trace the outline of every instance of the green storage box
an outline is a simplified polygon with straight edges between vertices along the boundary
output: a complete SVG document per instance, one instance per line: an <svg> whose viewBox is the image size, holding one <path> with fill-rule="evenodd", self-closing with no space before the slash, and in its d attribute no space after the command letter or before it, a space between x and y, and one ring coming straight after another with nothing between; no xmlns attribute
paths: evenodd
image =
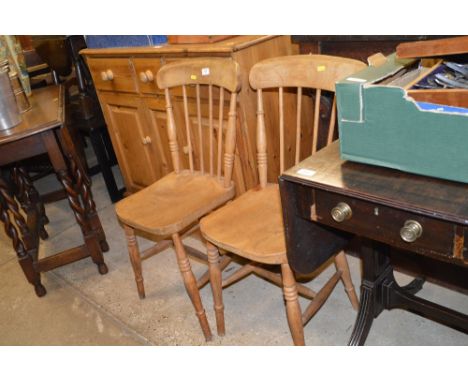
<svg viewBox="0 0 468 382"><path fill-rule="evenodd" d="M460 107L450 107L414 101L403 87L393 85L397 82L388 80L395 77L406 68L418 62L413 59L398 59L395 54L387 57L386 62L378 67L369 67L338 82L336 88L341 155L343 159L387 167L418 174L468 183L468 108Z"/></svg>

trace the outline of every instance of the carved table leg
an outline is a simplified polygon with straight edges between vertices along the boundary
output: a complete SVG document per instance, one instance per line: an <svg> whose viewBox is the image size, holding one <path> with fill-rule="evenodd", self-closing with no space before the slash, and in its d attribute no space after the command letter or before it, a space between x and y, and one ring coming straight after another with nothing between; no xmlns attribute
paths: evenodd
<svg viewBox="0 0 468 382"><path fill-rule="evenodd" d="M379 315L383 309L391 310L396 308L403 309L430 319L464 332L468 334L468 315L464 314L415 296L424 283L425 278L417 278L405 286L399 286L394 277L393 270L388 254L389 247L375 242L370 245L363 246L361 251L363 264L363 279L361 287L361 307L348 345L363 345L369 332L373 319Z"/></svg>
<svg viewBox="0 0 468 382"><path fill-rule="evenodd" d="M76 190L71 179L66 170L61 170L57 172L57 177L62 184L66 192L69 203L74 213L76 220L80 227L87 247L94 262L97 266L100 274L106 274L108 270L103 257L100 245L99 246L98 238L95 233L91 228L85 212L85 208L81 205L79 198L79 194Z"/></svg>
<svg viewBox="0 0 468 382"><path fill-rule="evenodd" d="M406 285L402 287L401 288L410 294L415 294L421 290L425 282L425 278L423 277L419 277L417 278L416 278Z"/></svg>
<svg viewBox="0 0 468 382"><path fill-rule="evenodd" d="M386 278L389 273L392 274L392 270L389 259L385 253L385 247L367 241L362 246L361 251L363 266L363 277L361 285L360 307L348 345L354 346L357 345L364 345L366 339L371 327L374 318L378 316L383 309L383 305L380 300L382 283Z"/></svg>
<svg viewBox="0 0 468 382"><path fill-rule="evenodd" d="M61 128L58 133L58 137L52 132L48 131L42 134L42 141L47 150L50 159L59 180L65 189L69 203L74 213L77 222L81 229L87 250L92 258L93 262L97 264L99 272L103 274L108 272L107 266L105 265L100 244L100 238L91 225L91 220L88 215L86 206L80 202L80 196L84 202L85 198L82 196L84 179L81 177L81 185L77 186L78 179L76 174L77 170L73 171L72 167L73 165L77 168L73 149L73 145L67 133L66 128ZM69 166L67 166L62 150L72 159ZM60 148L57 139L62 143ZM92 196L88 197L92 200Z"/></svg>
<svg viewBox="0 0 468 382"><path fill-rule="evenodd" d="M17 204L13 197L9 193L8 188L4 181L0 178L0 220L3 222L5 231L12 241L13 246L17 254L19 263L29 283L33 284L37 296L41 297L46 294L46 290L41 283L40 277L40 273L35 270L34 263L34 254L37 254L37 250L28 228L26 222L20 212ZM22 237L18 234L18 230L10 219L10 215L12 216L21 233Z"/></svg>
<svg viewBox="0 0 468 382"><path fill-rule="evenodd" d="M383 282L382 297L385 308L390 310L396 308L403 309L430 319L466 333L468 333L468 315L461 313L418 297L413 294L420 290L424 279L418 278L414 280L406 286L400 288L395 279L392 272Z"/></svg>
<svg viewBox="0 0 468 382"><path fill-rule="evenodd" d="M76 188L82 199L85 209L85 213L89 221L91 228L99 238L99 243L103 252L109 251L109 246L97 212L91 189L91 181L82 168L74 158L72 154L68 154L68 159L70 164L70 168L76 183Z"/></svg>
<svg viewBox="0 0 468 382"><path fill-rule="evenodd" d="M12 177L17 189L17 195L22 207L27 214L32 209L36 209L39 216L39 234L42 240L48 239L48 234L44 226L50 222L46 215L44 205L39 194L29 176L29 175L24 167L15 167L12 171Z"/></svg>

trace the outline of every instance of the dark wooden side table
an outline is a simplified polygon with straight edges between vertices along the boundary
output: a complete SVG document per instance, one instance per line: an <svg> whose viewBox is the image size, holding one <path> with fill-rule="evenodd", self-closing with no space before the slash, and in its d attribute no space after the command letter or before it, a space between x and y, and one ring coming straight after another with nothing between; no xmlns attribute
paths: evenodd
<svg viewBox="0 0 468 382"><path fill-rule="evenodd" d="M339 157L339 143L335 142L287 171L280 177L280 186L289 262L296 272L307 273L318 267L334 253L352 244L356 245L362 260L361 304L349 345L363 345L375 318L385 309L401 308L434 320L464 332L468 333L468 316L414 295L423 287L424 277L439 281L442 285L468 291L468 185L410 174L390 169L344 161ZM422 275L406 286L398 286L393 275L394 266L418 276Z"/></svg>
<svg viewBox="0 0 468 382"><path fill-rule="evenodd" d="M76 156L73 144L64 123L64 92L61 86L51 86L34 91L30 101L33 108L21 116L24 118L21 124L6 131L0 131L0 166L2 166L2 175L0 179L0 218L18 256L18 260L27 279L34 286L36 294L40 297L47 293L39 278L41 273L90 256L102 275L108 272L101 252L109 250L92 195L89 180ZM67 197L83 236L84 244L38 260L39 238L48 238L44 226L48 221L40 197L23 169L16 166L15 162L47 152L57 177L66 191ZM21 212L17 202L18 200L26 215L26 219Z"/></svg>

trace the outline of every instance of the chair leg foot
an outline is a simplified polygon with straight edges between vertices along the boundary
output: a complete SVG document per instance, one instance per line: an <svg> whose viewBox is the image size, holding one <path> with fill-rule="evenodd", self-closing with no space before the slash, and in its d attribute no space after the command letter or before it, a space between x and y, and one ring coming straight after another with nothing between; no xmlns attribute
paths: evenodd
<svg viewBox="0 0 468 382"><path fill-rule="evenodd" d="M98 268L98 272L102 275L109 273L108 272L108 268L106 264L104 263L99 263L101 264L97 264Z"/></svg>
<svg viewBox="0 0 468 382"><path fill-rule="evenodd" d="M43 226L39 228L39 237L43 240L47 240L49 236L45 228Z"/></svg>
<svg viewBox="0 0 468 382"><path fill-rule="evenodd" d="M124 229L126 237L128 248L129 255L132 266L134 273L136 283L139 297L142 299L145 298L144 279L143 281L142 272L141 259L139 251L138 245L134 231L130 226L124 225Z"/></svg>
<svg viewBox="0 0 468 382"><path fill-rule="evenodd" d="M286 310L288 322L293 340L294 345L305 345L302 317L301 309L299 303L295 277L288 263L284 264L281 264L281 268L283 280L283 291L286 304Z"/></svg>
<svg viewBox="0 0 468 382"><path fill-rule="evenodd" d="M217 327L217 332L219 336L225 336L225 331L224 308L222 294L222 284L221 271L219 261L219 254L218 250L215 246L208 242L207 243L207 250L209 270L210 277L210 281L213 297L215 314Z"/></svg>
<svg viewBox="0 0 468 382"><path fill-rule="evenodd" d="M191 266L179 234L173 234L172 239L174 243L178 266L187 292L192 302L206 341L210 341L212 339L212 335L211 331L196 283L196 279L191 269Z"/></svg>
<svg viewBox="0 0 468 382"><path fill-rule="evenodd" d="M45 287L40 283L39 283L35 285L34 286L35 292L38 297L42 297L45 296L47 292L46 291Z"/></svg>
<svg viewBox="0 0 468 382"><path fill-rule="evenodd" d="M108 252L110 249L109 245L107 241L108 240L101 240L99 244L100 244L100 249L101 247L102 252Z"/></svg>
<svg viewBox="0 0 468 382"><path fill-rule="evenodd" d="M341 277L344 287L352 306L355 311L359 310L359 300L356 293L351 277L349 266L344 251L342 251L336 255L334 260L336 269L342 272Z"/></svg>

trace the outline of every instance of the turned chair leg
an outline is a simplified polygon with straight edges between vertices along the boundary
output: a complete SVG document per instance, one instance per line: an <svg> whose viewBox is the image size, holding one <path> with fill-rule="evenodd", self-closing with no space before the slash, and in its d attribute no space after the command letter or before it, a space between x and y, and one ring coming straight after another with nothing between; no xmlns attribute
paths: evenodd
<svg viewBox="0 0 468 382"><path fill-rule="evenodd" d="M179 234L172 234L172 239L174 243L179 269L181 273L186 290L191 300L194 307L202 330L205 337L206 341L210 341L212 337L211 331L207 319L205 311L203 307L197 284L196 279L191 269L191 266Z"/></svg>
<svg viewBox="0 0 468 382"><path fill-rule="evenodd" d="M286 310L288 322L291 333L293 339L294 345L305 345L301 308L299 304L296 282L293 272L287 263L285 264L281 264L281 268L283 281L283 291L286 304Z"/></svg>
<svg viewBox="0 0 468 382"><path fill-rule="evenodd" d="M134 273L138 291L139 296L141 299L145 298L144 281L142 276L142 272L141 259L137 241L135 236L134 229L129 226L124 225L124 229L126 237L128 248L129 255L132 266Z"/></svg>
<svg viewBox="0 0 468 382"><path fill-rule="evenodd" d="M214 307L217 327L217 332L219 336L225 336L225 330L224 309L222 293L222 285L221 270L219 262L219 251L214 245L207 241L207 250L209 270L210 280L214 303Z"/></svg>
<svg viewBox="0 0 468 382"><path fill-rule="evenodd" d="M341 272L341 279L344 285L345 290L352 305L355 310L359 310L359 302L351 277L349 266L344 251L342 251L336 255L334 259L336 269Z"/></svg>

